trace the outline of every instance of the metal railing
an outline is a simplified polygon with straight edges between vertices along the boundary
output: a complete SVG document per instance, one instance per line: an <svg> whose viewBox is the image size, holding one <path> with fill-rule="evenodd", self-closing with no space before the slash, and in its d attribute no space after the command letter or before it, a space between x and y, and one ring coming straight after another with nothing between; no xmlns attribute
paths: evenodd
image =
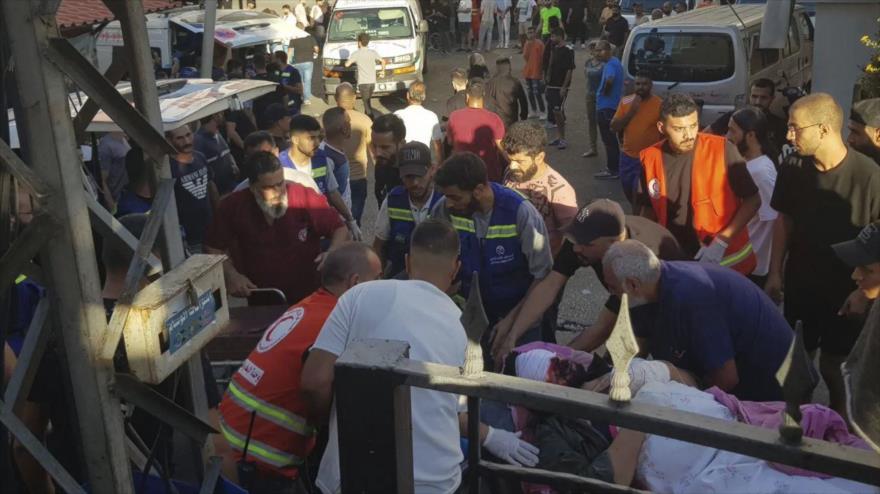
<svg viewBox="0 0 880 494"><path fill-rule="evenodd" d="M491 463L480 458L479 425L479 400L486 399L526 407L531 410L609 423L625 428L734 452L753 457L869 484L880 485L880 454L809 438L792 438L778 431L638 402L613 401L603 394L491 373L467 374L460 368L408 359L409 345L400 341L367 340L353 343L336 362L335 392L339 441L342 492L413 493L412 434L410 388L414 387L468 396L468 466L464 476L471 494L478 492L480 476L497 476L595 492L639 492L634 489L563 473Z"/></svg>

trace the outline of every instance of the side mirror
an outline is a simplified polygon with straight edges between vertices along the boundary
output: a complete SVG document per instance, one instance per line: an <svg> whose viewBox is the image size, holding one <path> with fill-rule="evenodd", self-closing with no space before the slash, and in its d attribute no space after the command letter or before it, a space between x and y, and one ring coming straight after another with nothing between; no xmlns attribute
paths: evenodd
<svg viewBox="0 0 880 494"><path fill-rule="evenodd" d="M429 26L427 20L423 19L419 22L418 31L421 34L427 34L429 31Z"/></svg>

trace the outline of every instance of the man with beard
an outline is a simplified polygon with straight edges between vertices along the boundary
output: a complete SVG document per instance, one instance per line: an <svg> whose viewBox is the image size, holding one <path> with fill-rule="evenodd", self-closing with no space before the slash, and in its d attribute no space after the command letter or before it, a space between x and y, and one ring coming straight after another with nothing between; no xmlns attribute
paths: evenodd
<svg viewBox="0 0 880 494"><path fill-rule="evenodd" d="M786 120L774 114L771 110L771 105L774 100L776 92L776 85L771 79L759 78L752 83L749 96L749 105L759 108L764 112L767 120L767 132L769 141L777 151L781 151L786 142ZM734 111L730 111L722 115L705 130L716 135L723 136L727 134L729 121Z"/></svg>
<svg viewBox="0 0 880 494"><path fill-rule="evenodd" d="M403 145L398 154L399 174L403 184L393 188L382 203L376 218L373 248L380 258L383 267L388 266L385 270L385 278L391 278L405 270L405 258L409 251L409 244L411 235L416 226L428 218L432 207L438 202L442 195L436 191L432 182L432 159L430 151L426 145L420 142L414 141Z"/></svg>
<svg viewBox="0 0 880 494"><path fill-rule="evenodd" d="M449 219L459 234L461 245L460 294L465 297L469 295L472 272L479 272L479 288L490 325L494 325L514 309L535 284L550 272L552 260L546 227L540 214L532 204L515 191L488 180L485 163L473 153L457 153L442 164L435 177L435 183L444 196L433 209L432 216ZM517 345L542 339L540 332L537 328L521 337ZM493 367L489 350L487 332L483 341L484 357L488 369ZM549 334L542 338L551 342L555 335Z"/></svg>
<svg viewBox="0 0 880 494"><path fill-rule="evenodd" d="M880 98L873 98L860 101L853 105L848 126L849 132L847 143L854 149L874 159L876 163L880 166Z"/></svg>
<svg viewBox="0 0 880 494"><path fill-rule="evenodd" d="M397 155L406 138L406 128L404 122L395 114L385 114L375 119L371 131L370 149L375 165L375 174L374 193L379 204L383 202L386 196L393 188L402 184L397 166Z"/></svg>
<svg viewBox="0 0 880 494"><path fill-rule="evenodd" d="M638 216L625 215L620 205L608 199L600 199L589 204L580 210L574 219L564 231L565 240L558 254L554 256L553 270L533 288L519 306L511 323L498 325L498 334L493 342L493 354L497 362L510 351L518 337L540 322L546 311L551 308L569 280L581 268L591 268L600 282L607 288L601 259L611 246L626 239L634 239L644 244L662 260L682 260L684 256L677 242L670 232L655 222ZM585 329L567 345L573 348L585 351L593 351L604 343L612 331L620 307L620 299L612 294L607 300L596 321L591 327Z"/></svg>
<svg viewBox="0 0 880 494"><path fill-rule="evenodd" d="M770 268L765 289L774 300L783 301L785 316L793 324L799 320L803 322L805 347L812 355L820 349L819 366L823 379L828 386L830 407L846 417L845 394L840 366L852 349L860 331L867 301L850 277L851 269L834 255L831 245L853 239L863 227L880 219L880 168L869 158L848 148L842 137L843 111L828 93L814 93L797 100L789 110L788 136L796 151L780 166L771 203L779 214L774 226Z"/></svg>
<svg viewBox="0 0 880 494"><path fill-rule="evenodd" d="M546 161L547 134L544 128L536 122L524 121L512 125L502 141L502 146L510 161L503 183L505 186L518 192L529 200L542 216L548 232L551 251L555 258L563 242L562 229L573 220L577 211L577 199L575 190L560 173L553 169Z"/></svg>
<svg viewBox="0 0 880 494"><path fill-rule="evenodd" d="M639 155L642 150L662 139L656 125L660 118L660 107L663 101L659 96L652 94L653 83L649 74L641 72L636 75L634 83L635 93L622 98L612 119L609 126L611 131L617 134L622 134L622 140L620 144L621 152L619 156L619 175L625 195L632 205L634 202L633 195L642 172Z"/></svg>
<svg viewBox="0 0 880 494"><path fill-rule="evenodd" d="M361 241L361 231L350 210L340 192L340 186L337 180L333 161L329 160L324 150L320 149L321 133L320 123L313 116L301 114L292 118L290 127L291 145L286 151L281 153L279 157L282 166L310 174L327 200L338 212L342 216L351 232L355 241Z"/></svg>
<svg viewBox="0 0 880 494"><path fill-rule="evenodd" d="M729 267L745 275L751 274L756 265L756 258L752 249L747 226L760 207L760 198L757 187L749 173L744 159L733 144L722 137L699 133L698 106L688 95L672 94L664 101L661 107L658 129L665 139L643 150L640 154L644 172L636 193L642 216L653 219L670 230L686 254L702 262Z"/></svg>
<svg viewBox="0 0 880 494"><path fill-rule="evenodd" d="M652 355L655 360L663 360L694 374L705 387L715 386L744 400L757 401L781 400L783 394L775 375L788 352L794 333L771 299L756 285L740 274L717 266L686 261L662 261L646 246L635 240L624 240L611 247L602 259L604 278L612 294L620 296L627 294L631 307L645 306L643 316L636 318L633 328L641 351Z"/></svg>
<svg viewBox="0 0 880 494"><path fill-rule="evenodd" d="M201 253L206 229L212 218L211 196L216 196L217 192L212 180L212 175L205 156L194 149L193 134L188 124L166 133L166 137L172 144L178 153L170 158L170 165L172 176L176 180L174 186L179 222L183 230L185 243L191 253Z"/></svg>
<svg viewBox="0 0 880 494"><path fill-rule="evenodd" d="M728 128L727 139L736 145L740 152L747 161L746 166L758 189L761 200L760 209L748 224L749 233L757 259L757 266L748 277L763 288L769 269L772 244L773 226L778 214L770 205L777 177L777 170L773 157L777 154L769 141L766 114L758 107L748 107L737 111L732 116Z"/></svg>
<svg viewBox="0 0 880 494"><path fill-rule="evenodd" d="M349 239L349 235L336 210L329 205L325 197L299 184L285 181L280 161L271 152L259 151L251 156L245 168L249 182L248 189L234 192L222 200L206 238L206 253L230 256L224 264L224 272L227 289L231 296L247 297L254 288L277 288L283 292L289 304L293 304L319 288L318 269L326 254L321 252L321 238L330 240L330 251Z"/></svg>

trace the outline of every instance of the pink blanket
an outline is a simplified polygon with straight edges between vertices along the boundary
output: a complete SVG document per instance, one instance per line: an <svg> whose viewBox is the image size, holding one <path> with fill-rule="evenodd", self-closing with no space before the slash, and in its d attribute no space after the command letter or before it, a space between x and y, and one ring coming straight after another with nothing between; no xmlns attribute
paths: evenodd
<svg viewBox="0 0 880 494"><path fill-rule="evenodd" d="M850 433L845 422L839 414L824 406L816 404L807 404L800 407L802 415L801 424L806 437L823 440L847 446L869 450L869 446L860 438ZM715 400L729 409L736 417L737 421L770 429L776 429L782 424L785 404L779 401L765 402L742 401L716 387L704 390L714 396ZM772 467L787 474L823 478L831 478L831 476L786 465L767 462Z"/></svg>

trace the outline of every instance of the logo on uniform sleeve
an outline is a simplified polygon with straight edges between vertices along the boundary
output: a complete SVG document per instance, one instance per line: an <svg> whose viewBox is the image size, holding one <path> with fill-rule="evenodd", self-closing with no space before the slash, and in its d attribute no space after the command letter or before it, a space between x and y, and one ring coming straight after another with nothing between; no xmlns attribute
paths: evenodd
<svg viewBox="0 0 880 494"><path fill-rule="evenodd" d="M648 186L648 190L649 196L653 199L658 199L660 196L660 185L658 180L655 178L649 181Z"/></svg>
<svg viewBox="0 0 880 494"><path fill-rule="evenodd" d="M304 242L307 240L308 234L308 228L302 228L298 233L298 238L300 242Z"/></svg>
<svg viewBox="0 0 880 494"><path fill-rule="evenodd" d="M238 374L244 379L252 385L255 386L259 383L265 372L258 366L248 359L246 359L239 369Z"/></svg>
<svg viewBox="0 0 880 494"><path fill-rule="evenodd" d="M579 223L583 223L586 219L591 214L591 210L588 208L583 208L578 214L576 218Z"/></svg>
<svg viewBox="0 0 880 494"><path fill-rule="evenodd" d="M500 245L498 245L495 250L497 256L502 256L506 253L505 252L504 246Z"/></svg>
<svg viewBox="0 0 880 494"><path fill-rule="evenodd" d="M301 307L295 307L286 313L268 328L259 342L256 348L258 353L266 352L275 346L287 336L298 324L302 320L305 310Z"/></svg>

